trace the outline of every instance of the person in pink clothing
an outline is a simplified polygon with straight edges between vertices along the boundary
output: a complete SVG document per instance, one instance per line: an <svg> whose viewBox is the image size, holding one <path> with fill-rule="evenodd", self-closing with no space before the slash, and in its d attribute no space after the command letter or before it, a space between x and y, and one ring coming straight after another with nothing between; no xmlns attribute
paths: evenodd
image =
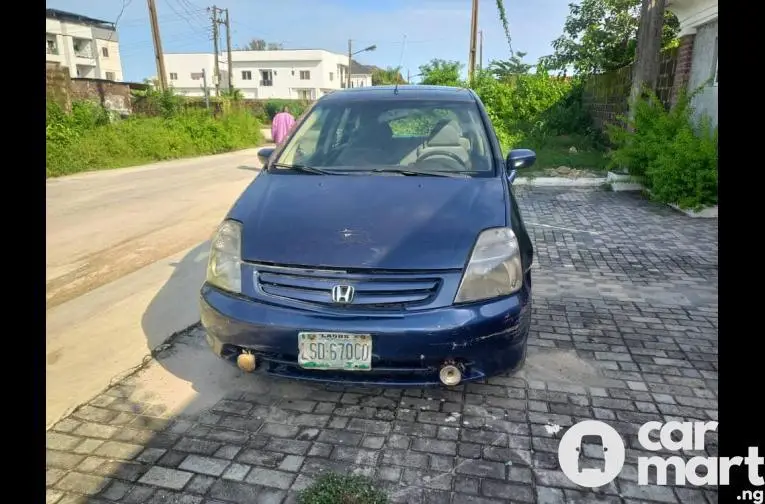
<svg viewBox="0 0 765 504"><path fill-rule="evenodd" d="M288 135L290 131L294 126L296 122L294 118L287 109L289 108L285 106L282 111L273 118L271 130L273 140L277 145L281 144Z"/></svg>

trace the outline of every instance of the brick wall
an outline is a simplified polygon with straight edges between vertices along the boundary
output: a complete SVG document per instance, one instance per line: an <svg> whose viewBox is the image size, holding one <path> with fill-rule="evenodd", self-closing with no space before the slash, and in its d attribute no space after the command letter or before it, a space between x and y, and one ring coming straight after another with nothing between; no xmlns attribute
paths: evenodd
<svg viewBox="0 0 765 504"><path fill-rule="evenodd" d="M71 98L77 100L90 100L98 102L107 109L123 114L127 114L131 113L131 96L129 84L98 79L92 79L76 78L71 80Z"/></svg>
<svg viewBox="0 0 765 504"><path fill-rule="evenodd" d="M617 70L601 74L594 75L588 78L584 86L583 103L591 115L596 126L602 130L606 124L616 123L619 116L627 113L627 104L630 91L632 66L628 66Z"/></svg>
<svg viewBox="0 0 765 504"><path fill-rule="evenodd" d="M58 63L46 62L46 100L57 103L67 112L71 110L71 81L68 70L62 67Z"/></svg>
<svg viewBox="0 0 765 504"><path fill-rule="evenodd" d="M673 85L670 99L672 104L676 103L678 97L681 91L685 89L689 81L692 67L694 41L695 35L691 34L680 37L680 42L677 54L677 59Z"/></svg>
<svg viewBox="0 0 765 504"><path fill-rule="evenodd" d="M129 84L98 79L70 78L68 69L59 65L58 63L46 62L46 99L59 103L66 111L71 111L71 101L76 100L91 100L99 103L109 110L128 115L131 111L131 96Z"/></svg>
<svg viewBox="0 0 765 504"><path fill-rule="evenodd" d="M632 64L617 70L591 76L587 80L584 87L584 105L590 112L597 127L602 129L608 124L614 124L618 121L618 117L627 113L632 80ZM678 61L678 49L663 52L660 62L660 67L656 90L657 95L666 106L670 104L675 82L676 65Z"/></svg>

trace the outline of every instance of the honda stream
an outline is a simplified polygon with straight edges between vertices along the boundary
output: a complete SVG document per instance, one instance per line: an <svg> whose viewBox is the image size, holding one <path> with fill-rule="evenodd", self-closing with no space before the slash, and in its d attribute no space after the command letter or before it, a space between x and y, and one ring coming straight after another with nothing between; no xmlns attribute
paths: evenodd
<svg viewBox="0 0 765 504"><path fill-rule="evenodd" d="M511 150L506 160L481 100L469 89L428 86L380 86L334 92L317 100L279 147L260 149L262 170L235 203L213 237L206 280L200 292L201 317L212 351L244 370L315 381L393 386L456 385L519 369L525 360L531 313L531 284L532 246L511 187L518 171L535 163L535 153L525 149Z"/></svg>

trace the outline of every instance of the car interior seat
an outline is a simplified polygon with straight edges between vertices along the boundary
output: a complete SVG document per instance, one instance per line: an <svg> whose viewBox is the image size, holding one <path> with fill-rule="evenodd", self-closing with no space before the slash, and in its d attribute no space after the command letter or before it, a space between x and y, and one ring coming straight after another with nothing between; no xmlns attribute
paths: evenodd
<svg viewBox="0 0 765 504"><path fill-rule="evenodd" d="M358 129L355 136L352 136L346 148L342 150L340 154L334 162L338 165L349 165L360 164L364 165L377 164L388 164L392 162L391 143L393 136L392 128L386 123L381 123L375 122L367 126Z"/></svg>
<svg viewBox="0 0 765 504"><path fill-rule="evenodd" d="M421 159L425 156L431 153L446 152L450 153L463 162L465 167L470 167L470 143L468 139L464 137L458 124L455 120L444 119L436 124L429 137L417 150L417 159Z"/></svg>

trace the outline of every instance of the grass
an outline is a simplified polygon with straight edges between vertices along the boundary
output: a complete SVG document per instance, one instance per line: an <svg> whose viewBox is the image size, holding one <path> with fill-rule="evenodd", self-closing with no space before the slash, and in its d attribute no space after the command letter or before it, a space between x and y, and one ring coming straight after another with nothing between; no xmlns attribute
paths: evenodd
<svg viewBox="0 0 765 504"><path fill-rule="evenodd" d="M548 169L563 166L579 170L585 170L597 175L606 176L608 160L604 149L594 146L592 141L583 136L575 135L563 135L565 136L550 137L543 140L532 140L528 148L534 149L537 155L537 163L527 173L534 172L541 176ZM577 148L575 153L570 151L571 147Z"/></svg>
<svg viewBox="0 0 765 504"><path fill-rule="evenodd" d="M330 472L320 476L307 488L301 492L298 498L298 504L388 504L388 497L381 489L376 486L373 480L365 477L347 474L339 474Z"/></svg>
<svg viewBox="0 0 765 504"><path fill-rule="evenodd" d="M51 113L47 122L46 159L46 177L55 177L87 171L119 168L166 160L227 152L262 144L261 124L250 114L244 111L234 111L215 119L206 111L186 111L171 117L137 117L111 122L100 119L91 121L88 114L98 114L98 111L86 111L87 107L74 114Z"/></svg>

